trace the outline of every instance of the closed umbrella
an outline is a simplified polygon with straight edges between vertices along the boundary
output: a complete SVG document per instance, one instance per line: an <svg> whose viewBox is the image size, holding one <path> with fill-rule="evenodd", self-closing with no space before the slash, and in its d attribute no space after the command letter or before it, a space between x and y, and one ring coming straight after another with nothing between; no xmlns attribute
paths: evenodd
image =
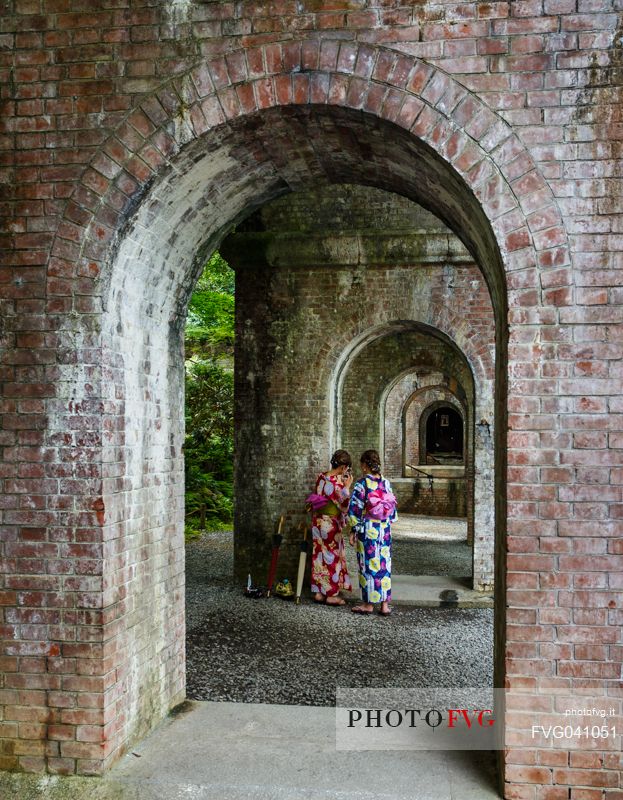
<svg viewBox="0 0 623 800"><path fill-rule="evenodd" d="M301 527L303 530L303 539L301 543L298 570L296 592L296 604L299 604L301 595L306 563L307 554L309 549L309 543L307 538L308 532L308 527L302 522Z"/></svg>
<svg viewBox="0 0 623 800"><path fill-rule="evenodd" d="M271 593L276 573L280 547L282 540L282 532L285 519L283 515L282 515L279 520L277 533L272 536L272 550L267 583L267 591L266 596L269 597Z"/></svg>

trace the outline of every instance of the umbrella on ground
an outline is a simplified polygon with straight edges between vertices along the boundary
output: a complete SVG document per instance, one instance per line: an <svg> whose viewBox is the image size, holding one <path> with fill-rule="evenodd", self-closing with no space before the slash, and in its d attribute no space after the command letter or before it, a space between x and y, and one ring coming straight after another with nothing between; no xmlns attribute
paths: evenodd
<svg viewBox="0 0 623 800"><path fill-rule="evenodd" d="M276 573L279 554L279 550L282 540L282 532L285 519L283 515L279 518L279 521L277 533L272 536L272 551L267 583L267 590L266 597L270 596Z"/></svg>
<svg viewBox="0 0 623 800"><path fill-rule="evenodd" d="M303 530L303 539L301 543L296 591L296 603L299 605L302 588L306 564L306 560L309 547L309 543L307 539L308 529L306 523L301 523L301 527Z"/></svg>

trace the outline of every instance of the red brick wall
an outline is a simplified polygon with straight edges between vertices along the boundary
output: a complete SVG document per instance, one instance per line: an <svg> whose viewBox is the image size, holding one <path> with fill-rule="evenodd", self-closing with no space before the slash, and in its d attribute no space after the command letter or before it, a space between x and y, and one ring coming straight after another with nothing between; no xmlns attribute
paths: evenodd
<svg viewBox="0 0 623 800"><path fill-rule="evenodd" d="M124 315L123 280L135 295L138 315L153 314L160 331L183 307L193 273L192 250L213 247L224 229L254 204L320 179L374 184L424 202L463 236L490 285L498 333L498 397L508 396L506 409L498 408L498 577L497 676L512 685L573 686L594 678L617 684L621 676L621 389L621 267L623 263L621 184L621 29L617 3L580 0L392 7L367 3L161 3L110 7L66 0L5 0L0 34L2 266L0 270L2 336L2 505L0 598L2 613L0 767L33 770L99 772L142 726L123 718L126 697L149 672L157 685L163 664L167 687L144 722L149 726L178 695L183 659L176 630L161 631L158 648L150 647L153 620L132 611L142 588L154 586L142 557L163 559L165 539L139 541L143 529L128 512L151 485L126 474L125 436L144 415L124 411L124 380L148 393L161 377L139 384L147 365L108 345ZM621 795L620 755L553 754L514 746L506 752L506 796L528 800ZM175 395L168 397L161 430L173 435L152 445L179 461ZM118 652L131 629L146 658L130 682ZM178 270L148 263L155 244ZM176 509L155 527L179 530ZM176 581L175 536L166 580ZM170 363L179 351L173 322ZM297 113L265 110L294 103ZM146 266L142 281L131 274L138 263Z"/></svg>

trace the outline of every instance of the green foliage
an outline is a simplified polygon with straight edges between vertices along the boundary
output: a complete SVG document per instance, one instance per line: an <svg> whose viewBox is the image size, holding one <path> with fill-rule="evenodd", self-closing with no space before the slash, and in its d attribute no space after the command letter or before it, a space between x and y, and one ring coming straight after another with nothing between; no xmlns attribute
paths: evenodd
<svg viewBox="0 0 623 800"><path fill-rule="evenodd" d="M233 358L234 330L234 273L219 253L215 253L209 260L190 300L186 326L186 359L196 356L201 359Z"/></svg>
<svg viewBox="0 0 623 800"><path fill-rule="evenodd" d="M191 303L203 292L215 292L231 296L233 296L235 291L235 274L229 265L217 250L209 259L197 283Z"/></svg>
<svg viewBox="0 0 623 800"><path fill-rule="evenodd" d="M185 453L186 485L186 532L188 537L198 536L204 523L207 530L231 525L233 508L233 354L234 332L234 274L222 257L216 252L207 263L190 301L186 330L186 430Z"/></svg>

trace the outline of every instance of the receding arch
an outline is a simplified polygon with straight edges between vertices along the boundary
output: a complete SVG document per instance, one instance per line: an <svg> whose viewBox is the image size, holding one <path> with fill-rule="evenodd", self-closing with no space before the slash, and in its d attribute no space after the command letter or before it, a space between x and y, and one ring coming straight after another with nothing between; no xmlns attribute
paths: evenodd
<svg viewBox="0 0 623 800"><path fill-rule="evenodd" d="M420 418L419 432L420 442L420 459L425 458L421 463L427 463L428 455L434 452L431 446L431 437L432 435L431 424L434 414L442 411L446 411L458 418L458 422L460 435L458 442L460 449L459 451L462 463L464 463L465 455L464 437L466 432L465 417L464 411L460 404L450 398L446 398L441 400L437 400L425 408ZM451 427L453 420L448 420L448 427Z"/></svg>
<svg viewBox="0 0 623 800"><path fill-rule="evenodd" d="M426 319L421 319L421 309L418 307L418 316L407 319L395 319L360 332L340 351L335 361L331 382L333 398L331 408L331 417L332 445L336 444L340 438L341 401L344 378L351 363L366 347L379 338L401 331L418 330L442 341L456 350L472 375L477 393L483 392L493 372L493 356L481 342L475 342L463 325L461 315L453 309L427 301ZM383 407L387 396L395 384L413 368L409 367L401 371L384 387L381 407ZM383 445L381 440L380 445L382 451Z"/></svg>
<svg viewBox="0 0 623 800"><path fill-rule="evenodd" d="M475 420L493 416L493 388L491 375L479 357L475 342L467 336L461 340L464 351L450 334L461 335L461 322L453 316L445 317L448 312L418 298L418 302L409 307L404 299L405 316L411 313L412 319L389 319L383 324L366 329L352 339L336 361L328 387L331 392L333 412L331 418L334 429L333 445L363 450L367 446L375 446L384 454L387 425L387 402L395 387L407 376L418 370L424 375L429 371L447 369L449 353L455 363L452 375L447 376L447 386L460 396L466 409L466 465L461 480L465 480L465 512L467 516L469 541L474 543L473 583L476 589L491 589L493 584L494 476L492 438L486 439L476 434ZM399 474L392 477L408 505L409 488L414 482L414 475L404 475L401 468ZM374 371L372 365L377 363L384 341L395 340L397 349L392 356L387 350L388 365ZM364 426L355 411L358 394L362 398L369 420ZM368 360L374 378L367 390L361 382ZM393 422L399 426L404 441L404 408ZM431 325L433 321L447 327L447 331ZM427 316L428 322L416 321L419 315ZM371 422L374 415L378 415L378 427ZM422 351L423 342L427 338L430 344ZM347 425L342 421L347 417L352 421ZM400 308L401 300L395 299L395 305ZM476 530L482 531L478 538L473 534Z"/></svg>
<svg viewBox="0 0 623 800"><path fill-rule="evenodd" d="M480 389L486 380L486 372L481 366L477 352L471 347L469 341L465 340L471 360L451 336L452 324L447 325L447 330L430 323L438 322L440 326L449 321L442 318L446 312L429 303L428 308L429 315L426 321L416 318L391 320L368 329L355 336L339 354L334 366L330 384L332 388L332 446L342 439L342 400L345 378L351 365L371 344L391 335L410 332L422 334L440 342L456 353L470 381L476 382L475 375L478 375L477 385ZM414 370L413 365L398 369L381 391L379 397L379 429L381 433L377 445L383 453L384 410L387 397L398 381ZM422 361L421 367L426 366L426 362ZM458 331L458 319L454 319L457 324Z"/></svg>
<svg viewBox="0 0 623 800"><path fill-rule="evenodd" d="M459 398L457 392L452 392L446 384L437 383L419 388L409 396L404 404L401 415L401 419L403 430L403 464L407 463L409 436L407 429L409 424L409 416L413 404L424 397L424 407L417 420L417 430L411 434L417 441L417 449L418 453L417 464L426 464L422 456L424 449L422 445L422 422L428 414L438 406L447 404L454 407L462 417L464 429L463 446L463 453L466 460L471 449L470 445L473 438L470 434L470 415L468 415L467 404L465 400ZM438 399L429 399L436 396ZM471 416L473 418L473 408Z"/></svg>

